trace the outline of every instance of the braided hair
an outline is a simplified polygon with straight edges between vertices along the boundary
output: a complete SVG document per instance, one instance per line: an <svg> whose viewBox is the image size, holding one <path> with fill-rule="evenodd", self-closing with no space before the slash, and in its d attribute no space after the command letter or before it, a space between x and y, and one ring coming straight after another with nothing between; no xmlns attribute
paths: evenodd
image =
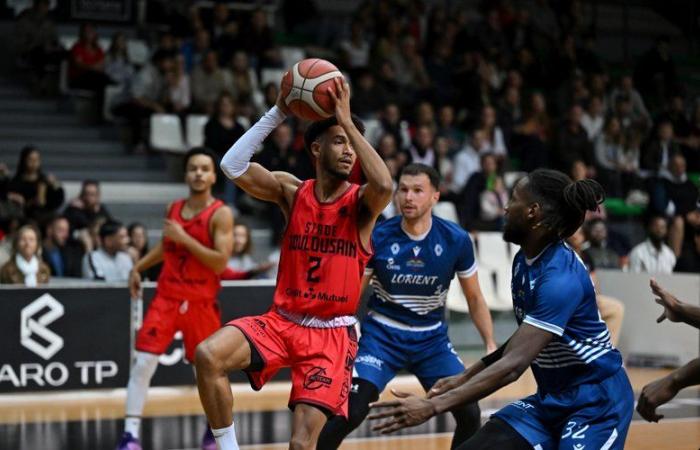
<svg viewBox="0 0 700 450"><path fill-rule="evenodd" d="M535 201L539 203L543 210L542 224L553 231L559 239L564 239L572 235L583 223L587 211L596 211L601 203L605 200L605 192L602 186L594 180L588 179L573 181L566 175L558 171L546 169L537 169L528 175L527 188L532 195Z"/></svg>

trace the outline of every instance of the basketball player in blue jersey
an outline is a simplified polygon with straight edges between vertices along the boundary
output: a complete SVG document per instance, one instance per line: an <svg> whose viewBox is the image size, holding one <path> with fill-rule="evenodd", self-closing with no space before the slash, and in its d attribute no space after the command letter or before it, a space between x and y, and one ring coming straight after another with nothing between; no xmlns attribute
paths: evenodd
<svg viewBox="0 0 700 450"><path fill-rule="evenodd" d="M348 419L336 416L325 425L317 445L318 450L337 449L345 437L363 421L369 411L369 404L377 399L387 384L400 370L405 369L416 375L426 391L441 378L462 373L465 367L448 339L444 307L449 286L456 272L475 324L489 352L496 350L490 314L479 286L473 249L469 235L456 224L433 216L432 209L439 199L439 175L433 168L422 164L410 164L402 170L396 195L402 215L385 221L376 227L372 236L375 253L364 272L363 287L372 284L373 293L369 301L369 312L361 326L362 334L354 367ZM457 422L453 443L454 448L473 435L480 426L480 411L476 401L450 409Z"/></svg>
<svg viewBox="0 0 700 450"><path fill-rule="evenodd" d="M633 393L619 353L610 343L608 331L598 312L593 284L582 262L562 240L578 230L587 210L596 210L605 196L602 187L593 180L572 181L561 172L539 169L518 182L506 210L505 240L522 246L513 263L512 293L515 312L519 327L506 344L459 375L439 381L424 398L398 392L399 400L377 403L371 407L389 407L369 419L391 418L374 429L387 433L423 422L434 415L468 402L476 401L513 382L530 366L539 387L535 394L510 404L499 411L471 438L460 446L458 450L582 449L622 450L633 412Z"/></svg>

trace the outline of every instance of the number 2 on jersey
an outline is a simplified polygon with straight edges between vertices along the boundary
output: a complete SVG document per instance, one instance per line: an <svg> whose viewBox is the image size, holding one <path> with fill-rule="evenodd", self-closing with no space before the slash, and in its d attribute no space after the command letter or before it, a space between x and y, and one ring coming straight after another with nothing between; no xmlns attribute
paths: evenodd
<svg viewBox="0 0 700 450"><path fill-rule="evenodd" d="M320 277L314 274L320 267L322 259L321 257L309 256L309 262L310 266L307 272L307 282L316 283L320 281Z"/></svg>

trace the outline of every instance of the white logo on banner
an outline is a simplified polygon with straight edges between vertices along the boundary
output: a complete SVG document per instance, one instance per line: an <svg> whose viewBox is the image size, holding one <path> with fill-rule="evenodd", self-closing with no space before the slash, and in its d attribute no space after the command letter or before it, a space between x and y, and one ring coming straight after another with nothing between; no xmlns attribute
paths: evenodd
<svg viewBox="0 0 700 450"><path fill-rule="evenodd" d="M46 327L64 315L64 306L49 294L44 294L26 307L22 309L21 314L20 341L21 345L33 352L47 361L63 348L64 344L63 338ZM48 311L39 316L36 314L48 307ZM46 343L39 342L33 338L36 335Z"/></svg>
<svg viewBox="0 0 700 450"><path fill-rule="evenodd" d="M181 346L177 346L170 354L164 353L159 356L159 364L167 366L171 366L175 365L184 360L184 352ZM174 336L174 341L182 340L183 336L182 331L177 331Z"/></svg>

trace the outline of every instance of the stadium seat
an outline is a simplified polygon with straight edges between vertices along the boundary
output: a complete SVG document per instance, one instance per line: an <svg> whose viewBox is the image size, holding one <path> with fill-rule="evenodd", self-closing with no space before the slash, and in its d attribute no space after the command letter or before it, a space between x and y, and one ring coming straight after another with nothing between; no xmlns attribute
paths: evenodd
<svg viewBox="0 0 700 450"><path fill-rule="evenodd" d="M209 118L207 115L203 115L189 114L186 119L186 139L188 148L198 147L204 145L205 138L204 133L204 129Z"/></svg>
<svg viewBox="0 0 700 450"><path fill-rule="evenodd" d="M520 178L524 177L528 173L519 171L512 171L508 172L504 172L503 179L506 189L511 189Z"/></svg>
<svg viewBox="0 0 700 450"><path fill-rule="evenodd" d="M145 41L137 39L128 39L127 42L127 52L130 62L138 66L143 66L148 62L149 58L149 49Z"/></svg>
<svg viewBox="0 0 700 450"><path fill-rule="evenodd" d="M506 311L512 309L511 281L512 275L512 262L514 255L511 245L503 241L501 232L480 232L476 238L477 242L476 249L480 283L490 310ZM491 292L487 297L486 292Z"/></svg>
<svg viewBox="0 0 700 450"><path fill-rule="evenodd" d="M264 68L261 73L261 84L263 88L269 83L273 83L279 86L279 85L286 70L278 69Z"/></svg>
<svg viewBox="0 0 700 450"><path fill-rule="evenodd" d="M281 47L280 50L282 60L285 68L291 67L296 63L306 58L306 53L303 48L295 47Z"/></svg>
<svg viewBox="0 0 700 450"><path fill-rule="evenodd" d="M459 224L458 214L455 206L452 202L446 201L441 201L436 204L433 208L433 214L438 217Z"/></svg>
<svg viewBox="0 0 700 450"><path fill-rule="evenodd" d="M381 136L382 130L380 121L377 119L363 119L362 121L365 127L365 131L364 135L367 140L370 144L376 148L379 142Z"/></svg>
<svg viewBox="0 0 700 450"><path fill-rule="evenodd" d="M115 122L115 117L112 113L112 109L115 105L115 100L117 100L120 95L124 90L124 86L120 85L109 85L105 87L104 94L104 99L102 107L102 114L104 119L110 122Z"/></svg>
<svg viewBox="0 0 700 450"><path fill-rule="evenodd" d="M186 150L186 146L182 137L182 133L179 116L171 114L152 114L150 118L150 146L154 149L174 153L184 153Z"/></svg>

